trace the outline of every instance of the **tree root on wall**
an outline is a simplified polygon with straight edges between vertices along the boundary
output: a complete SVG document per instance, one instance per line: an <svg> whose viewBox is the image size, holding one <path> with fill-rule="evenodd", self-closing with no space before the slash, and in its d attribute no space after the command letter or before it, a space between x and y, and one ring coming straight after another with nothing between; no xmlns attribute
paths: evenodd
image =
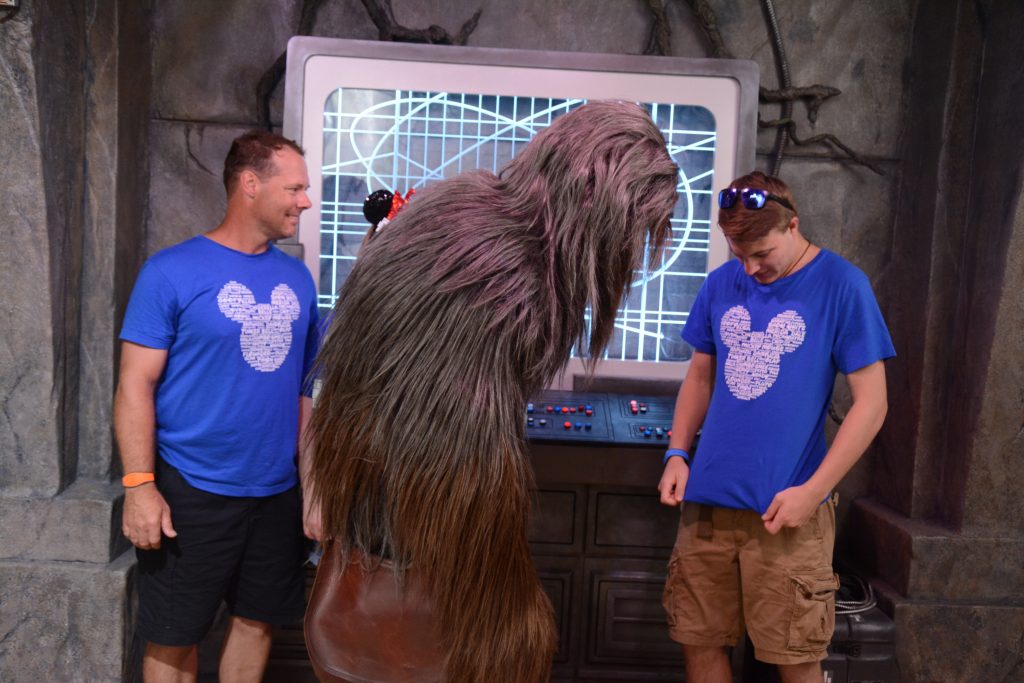
<svg viewBox="0 0 1024 683"><path fill-rule="evenodd" d="M868 161L842 142L839 138L832 134L826 133L815 135L808 138L799 138L795 132L796 124L791 118L762 121L759 117L758 124L759 128L784 128L788 129L790 137L795 145L802 146L821 144L828 144L844 153L849 161L867 168L881 176L885 175L882 169L876 165Z"/></svg>
<svg viewBox="0 0 1024 683"><path fill-rule="evenodd" d="M671 55L671 26L667 16L665 0L647 0L648 7L655 19L643 55L657 55L666 56Z"/></svg>
<svg viewBox="0 0 1024 683"><path fill-rule="evenodd" d="M272 123L270 119L270 100L273 92L284 75L287 61L287 50L281 54L270 68L263 74L257 85L258 127L267 130L272 130ZM318 13L325 0L303 0L300 15L299 25L295 34L299 36L308 35L313 31Z"/></svg>
<svg viewBox="0 0 1024 683"><path fill-rule="evenodd" d="M812 125L816 122L819 110L825 101L841 94L840 89L825 85L816 84L802 87L793 86L771 89L761 87L759 91L759 102L767 104L782 104L800 101L805 105L808 120ZM801 139L796 133L796 121L789 115L770 121L757 120L759 128L777 128L788 132L789 139L797 146L825 144L842 152L847 160L863 166L880 175L884 175L882 169L866 160L844 143L835 134L825 133ZM717 15L707 0L685 0L693 14L699 28L707 43L708 56L712 58L731 59L736 58L726 46L718 24ZM654 19L644 54L671 56L671 28L666 9L668 0L646 0L647 7ZM781 58L776 51L776 59Z"/></svg>
<svg viewBox="0 0 1024 683"><path fill-rule="evenodd" d="M482 13L482 9L478 9L476 13L464 23L458 33L454 36L438 25L431 25L425 29L411 29L399 24L395 20L390 0L362 0L362 3L379 32L379 40L386 41L454 45L465 45L468 38L476 28Z"/></svg>
<svg viewBox="0 0 1024 683"><path fill-rule="evenodd" d="M477 26L483 10L479 8L476 13L462 25L458 33L453 36L440 26L431 25L425 29L410 29L395 22L390 0L361 0L379 33L379 40L387 41L452 45L464 45ZM272 125L270 118L270 98L286 72L287 52L283 52L263 75L257 85L258 127L271 131ZM299 25L294 35L301 36L310 35L315 25L318 12L326 0L303 0Z"/></svg>

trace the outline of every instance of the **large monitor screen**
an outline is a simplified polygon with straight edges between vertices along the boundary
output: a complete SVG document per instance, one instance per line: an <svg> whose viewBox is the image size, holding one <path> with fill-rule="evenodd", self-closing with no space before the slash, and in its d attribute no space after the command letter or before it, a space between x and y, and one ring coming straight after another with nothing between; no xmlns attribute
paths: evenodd
<svg viewBox="0 0 1024 683"><path fill-rule="evenodd" d="M719 265L728 255L718 231L710 229L716 219L715 189L753 166L754 123L743 111L756 89L756 71L743 62L521 52L294 38L290 46L285 131L307 149L314 204L321 210L305 212L299 236L304 258L319 283L319 305L328 310L352 267L367 226L361 210L364 197L378 188L404 193L472 168L496 172L538 133L558 117L591 99L625 99L643 104L663 132L671 155L679 166L679 200L672 219L673 235L659 262L644 264L617 316L615 333L598 373L668 379L681 377L691 351L678 335L709 268Z"/></svg>

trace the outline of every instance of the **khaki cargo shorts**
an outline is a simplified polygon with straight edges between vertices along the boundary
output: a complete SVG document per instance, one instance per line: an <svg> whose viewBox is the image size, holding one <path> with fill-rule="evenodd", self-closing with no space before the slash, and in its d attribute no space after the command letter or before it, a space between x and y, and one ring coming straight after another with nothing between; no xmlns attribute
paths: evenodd
<svg viewBox="0 0 1024 683"><path fill-rule="evenodd" d="M767 532L758 512L684 503L676 542L669 564L663 599L672 639L683 644L716 647L736 645L745 628L753 644L756 659L773 664L795 664L823 660L834 629L834 594L840 584L832 569L832 555L835 533L835 495L826 500L806 524L798 528L784 528L775 536Z"/></svg>

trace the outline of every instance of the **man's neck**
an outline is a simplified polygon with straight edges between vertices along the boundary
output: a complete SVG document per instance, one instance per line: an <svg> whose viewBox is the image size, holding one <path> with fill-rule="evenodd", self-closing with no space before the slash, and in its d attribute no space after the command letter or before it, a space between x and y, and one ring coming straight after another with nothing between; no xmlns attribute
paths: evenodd
<svg viewBox="0 0 1024 683"><path fill-rule="evenodd" d="M269 247L270 242L247 222L236 219L228 214L218 226L206 233L206 237L228 248L247 254L257 254L265 252Z"/></svg>

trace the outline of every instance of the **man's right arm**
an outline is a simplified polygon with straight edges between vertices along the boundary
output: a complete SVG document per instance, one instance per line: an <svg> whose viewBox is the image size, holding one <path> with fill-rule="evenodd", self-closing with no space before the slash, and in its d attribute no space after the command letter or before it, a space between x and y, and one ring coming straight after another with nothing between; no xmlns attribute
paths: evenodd
<svg viewBox="0 0 1024 683"><path fill-rule="evenodd" d="M687 374L681 387L675 406L669 447L690 451L697 432L702 425L708 409L714 383L715 356L694 350ZM690 469L683 458L674 456L668 459L661 479L658 486L661 502L666 505L675 506L682 501Z"/></svg>
<svg viewBox="0 0 1024 683"><path fill-rule="evenodd" d="M155 349L128 342L122 342L119 379L114 405L114 425L124 472L155 472L155 434L156 430L155 397L156 386L167 362L167 350ZM169 537L177 535L172 525L170 508L157 488L153 482L125 489L122 531L136 547L143 549L155 549L160 547L161 533Z"/></svg>

